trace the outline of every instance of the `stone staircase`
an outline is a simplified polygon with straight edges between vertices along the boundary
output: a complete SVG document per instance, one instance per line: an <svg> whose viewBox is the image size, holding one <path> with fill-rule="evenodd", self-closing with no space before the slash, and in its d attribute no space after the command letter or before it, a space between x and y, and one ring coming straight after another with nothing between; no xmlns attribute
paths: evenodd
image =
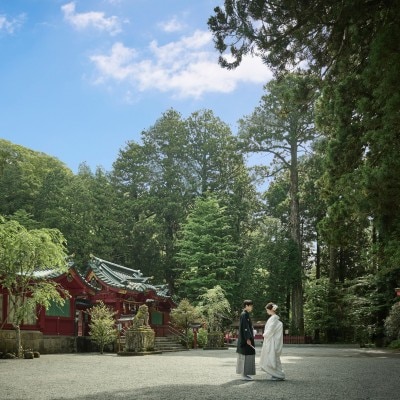
<svg viewBox="0 0 400 400"><path fill-rule="evenodd" d="M185 346L181 344L178 337L172 336L166 336L164 337L155 337L155 349L164 352L166 352L187 351L188 350Z"/></svg>

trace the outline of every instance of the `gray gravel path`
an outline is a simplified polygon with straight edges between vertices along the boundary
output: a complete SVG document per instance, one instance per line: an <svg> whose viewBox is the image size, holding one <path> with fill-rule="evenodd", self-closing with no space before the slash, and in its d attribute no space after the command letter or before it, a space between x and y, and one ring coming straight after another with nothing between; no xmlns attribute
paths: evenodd
<svg viewBox="0 0 400 400"><path fill-rule="evenodd" d="M259 399L286 400L327 400L331 399L362 400L400 400L400 353L368 349L362 349L346 346L320 346L306 345L300 346L286 345L283 352L282 361L287 377L287 381L279 382L267 380L265 374L259 371L252 382L241 381L235 373L236 355L234 347L227 350L192 350L187 352L167 353L145 356L123 357L112 354L79 354L45 355L33 360L0 360L0 400L37 400L74 399L97 400L122 399L172 399L255 400ZM257 348L258 356L261 348Z"/></svg>

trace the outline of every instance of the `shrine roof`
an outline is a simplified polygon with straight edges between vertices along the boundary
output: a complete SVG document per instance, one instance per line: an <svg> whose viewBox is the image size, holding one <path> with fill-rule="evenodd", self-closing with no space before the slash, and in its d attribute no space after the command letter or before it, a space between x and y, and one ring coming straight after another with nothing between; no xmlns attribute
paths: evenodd
<svg viewBox="0 0 400 400"><path fill-rule="evenodd" d="M72 274L85 286L92 290L97 291L98 289L89 282L84 277L75 266L73 261L68 261L68 271L61 271L57 269L50 269L40 270L34 271L33 276L40 279L48 279L57 280L68 274Z"/></svg>
<svg viewBox="0 0 400 400"><path fill-rule="evenodd" d="M159 297L170 297L168 291L167 285L154 285L149 282L150 277L145 277L141 271L132 269L107 261L91 255L91 261L89 262L89 266L98 279L107 285L115 288L128 290L136 292L154 291Z"/></svg>
<svg viewBox="0 0 400 400"><path fill-rule="evenodd" d="M33 272L33 275L35 278L50 279L56 278L64 274L66 272L62 271L62 272L58 270L54 269L46 269L44 270L37 270Z"/></svg>

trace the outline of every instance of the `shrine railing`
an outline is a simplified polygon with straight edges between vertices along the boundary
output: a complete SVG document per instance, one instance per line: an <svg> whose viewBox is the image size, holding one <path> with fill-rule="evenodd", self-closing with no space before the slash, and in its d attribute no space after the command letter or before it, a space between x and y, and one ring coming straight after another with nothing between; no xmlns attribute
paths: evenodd
<svg viewBox="0 0 400 400"><path fill-rule="evenodd" d="M185 334L171 324L168 324L167 327L168 334L171 336L174 336L178 340L183 343L187 346L188 344L188 339Z"/></svg>

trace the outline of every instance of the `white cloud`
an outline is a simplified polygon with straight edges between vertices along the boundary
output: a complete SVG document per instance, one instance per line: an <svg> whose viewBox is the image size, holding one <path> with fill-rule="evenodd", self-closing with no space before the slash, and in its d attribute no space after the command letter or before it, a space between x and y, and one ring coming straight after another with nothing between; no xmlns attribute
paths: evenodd
<svg viewBox="0 0 400 400"><path fill-rule="evenodd" d="M21 14L15 18L10 19L5 15L0 15L0 33L4 32L8 34L12 34L23 25L24 21L25 23L26 16L25 14Z"/></svg>
<svg viewBox="0 0 400 400"><path fill-rule="evenodd" d="M114 44L109 54L94 55L90 58L96 67L98 72L96 83L103 83L109 81L125 82L138 91L155 90L162 92L169 92L173 95L180 97L188 97L199 98L205 93L219 92L228 93L236 89L239 83L264 84L272 78L272 72L261 62L260 58L245 57L239 67L231 71L221 68L217 62L217 52L213 49L211 33L204 31L197 31L191 36L182 38L178 41L161 46L154 40L149 46L150 57L144 58L134 49L130 48L119 42Z"/></svg>
<svg viewBox="0 0 400 400"><path fill-rule="evenodd" d="M135 58L136 52L134 49L127 48L121 43L117 42L112 47L110 56L98 55L92 56L91 59L102 73L103 78L99 78L98 82L104 81L106 77L114 80L121 81L129 78L134 71L134 66L133 59Z"/></svg>
<svg viewBox="0 0 400 400"><path fill-rule="evenodd" d="M185 28L185 25L179 21L178 20L175 16L169 20L158 24L161 29L166 32L169 33L180 31Z"/></svg>
<svg viewBox="0 0 400 400"><path fill-rule="evenodd" d="M75 11L76 7L75 2L71 2L64 5L61 8L64 14L64 19L69 22L72 26L78 30L81 30L92 27L98 30L103 31L109 32L111 35L115 35L121 32L121 22L119 18L115 16L108 17L107 18L103 12L92 11L84 13L78 13Z"/></svg>

